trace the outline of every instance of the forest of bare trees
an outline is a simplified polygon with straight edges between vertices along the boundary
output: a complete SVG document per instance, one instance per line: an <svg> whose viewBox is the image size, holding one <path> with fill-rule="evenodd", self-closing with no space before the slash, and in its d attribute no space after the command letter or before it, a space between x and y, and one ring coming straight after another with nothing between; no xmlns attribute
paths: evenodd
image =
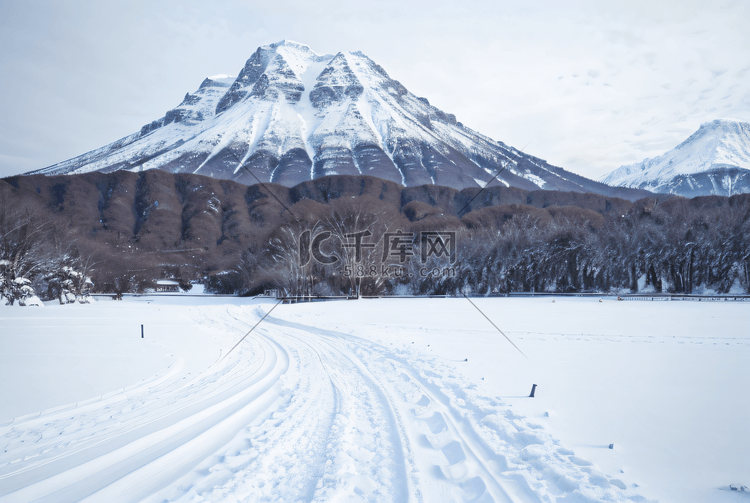
<svg viewBox="0 0 750 503"><path fill-rule="evenodd" d="M354 296L365 295L481 295L517 292L598 292L747 293L750 282L750 196L684 198L661 195L633 202L589 194L497 188L456 190L432 186L406 188L371 177L327 177L289 188L273 185L249 186L192 175L117 172L63 177L29 176L0 180L0 268L4 300L25 303L33 294L44 299L80 299L89 290L111 293L145 291L162 278L177 279L186 290L192 282L203 282L211 292L253 295L272 288L286 295Z"/></svg>
<svg viewBox="0 0 750 503"><path fill-rule="evenodd" d="M412 248L419 248L418 233L427 228L437 231L456 230L457 256L454 266L438 259L426 265L413 256L404 266L401 274L393 275L393 263L381 261L382 239L362 259L361 274L345 275L353 270L351 256L329 266L311 261L305 268L288 269L268 267L275 272L276 284L289 294L356 295L353 285L341 281L342 276L357 277L363 295L391 295L395 294L428 295L495 294L515 292L613 292L698 293L709 291L720 293L748 293L750 262L750 195L733 198L713 198L692 202L681 199L669 200L660 204L655 200L645 200L633 205L626 214L604 214L578 207L565 206L540 209L524 205L487 207L464 217L457 226L455 219L431 219L429 228L419 222L391 222L391 230L398 228L412 235ZM336 228L333 252L340 257L348 257L342 249L344 232L370 230L374 236L383 236L388 229L372 225L331 225L330 220L315 223L322 230ZM285 246L277 245L271 255L280 264L300 263L291 227L283 227L279 233L286 235ZM390 274L383 276L384 267L392 266ZM296 286L305 284L303 291Z"/></svg>

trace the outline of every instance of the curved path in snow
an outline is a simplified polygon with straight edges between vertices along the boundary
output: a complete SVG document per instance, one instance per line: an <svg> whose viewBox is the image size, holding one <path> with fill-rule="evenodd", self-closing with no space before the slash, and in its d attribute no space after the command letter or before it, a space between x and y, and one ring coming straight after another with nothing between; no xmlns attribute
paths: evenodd
<svg viewBox="0 0 750 503"><path fill-rule="evenodd" d="M396 350L356 337L268 316L236 349L190 380L175 378L179 362L162 373L127 390L0 426L0 502L13 501L334 501L410 501L547 502L573 496L576 501L606 500L617 501L644 500L616 487L580 460L491 400L472 403L437 370L409 360ZM271 306L206 306L201 314L232 333L247 333Z"/></svg>

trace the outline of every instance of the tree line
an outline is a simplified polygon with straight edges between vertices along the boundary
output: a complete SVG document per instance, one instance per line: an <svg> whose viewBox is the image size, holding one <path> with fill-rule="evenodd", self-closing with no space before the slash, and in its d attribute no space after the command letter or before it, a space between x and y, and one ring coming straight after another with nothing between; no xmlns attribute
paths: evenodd
<svg viewBox="0 0 750 503"><path fill-rule="evenodd" d="M661 202L653 198L639 201L623 213L611 211L602 213L574 206L555 206L544 208L515 204L482 208L458 219L454 216L442 216L412 221L366 203L350 206L348 214L332 207L327 217L284 225L261 254L245 254L235 290L254 287L251 277L288 295L486 295L518 292L685 293L747 294L750 283L750 194L729 198L711 197L693 201L677 198ZM392 259L383 261L384 236L397 229L409 235L412 251L420 247L419 233L426 230L455 232L456 256L454 263L444 257L434 257L425 264L413 255L403 265ZM300 238L307 229L317 232L331 232L328 254L340 259L329 265L314 261L302 262L300 255ZM363 230L370 231L375 248L364 252L358 275L352 244L352 235Z"/></svg>
<svg viewBox="0 0 750 503"><path fill-rule="evenodd" d="M635 201L571 192L531 191L502 187L457 190L433 186L407 188L371 177L328 176L290 188L272 185L249 186L193 175L156 172L122 172L56 177L32 176L0 180L0 286L5 302L25 302L33 296L65 302L86 297L86 292L119 293L149 290L160 279L176 279L186 289L201 281L210 292L253 295L273 288L287 295L353 296L362 295L480 295L519 292L596 292L747 293L750 282L750 196L682 198L659 195ZM419 252L427 243L444 254L424 258ZM450 258L445 248L450 233L455 247ZM318 259L310 250L316 238ZM356 234L363 245L357 256ZM440 240L435 233L448 233Z"/></svg>

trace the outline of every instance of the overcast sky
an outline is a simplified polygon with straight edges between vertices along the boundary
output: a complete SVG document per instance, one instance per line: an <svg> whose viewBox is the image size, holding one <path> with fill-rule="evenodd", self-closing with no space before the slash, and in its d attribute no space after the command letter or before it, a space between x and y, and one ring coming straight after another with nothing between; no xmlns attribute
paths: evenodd
<svg viewBox="0 0 750 503"><path fill-rule="evenodd" d="M222 73L236 75L258 46L287 39L306 44L319 54L361 50L412 91L479 132L585 176L597 178L619 166L661 154L677 145L706 121L721 118L750 119L750 1L506 1L374 0L160 1L69 1L1 0L0 13L0 177L49 166L129 135L180 103L185 93L195 91L204 77Z"/></svg>

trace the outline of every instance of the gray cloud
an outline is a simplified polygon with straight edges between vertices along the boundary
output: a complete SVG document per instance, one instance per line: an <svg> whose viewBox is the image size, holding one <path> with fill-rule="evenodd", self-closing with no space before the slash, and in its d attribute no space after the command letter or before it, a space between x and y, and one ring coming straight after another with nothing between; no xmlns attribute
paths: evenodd
<svg viewBox="0 0 750 503"><path fill-rule="evenodd" d="M597 177L622 164L636 162L674 147L705 121L728 116L750 120L750 84L748 80L750 5L745 1L703 2L638 1L596 2L449 1L279 1L273 2L173 0L154 2L135 0L125 3L90 1L10 1L0 3L0 72L5 80L0 95L0 176L37 169L96 148L131 133L179 103L186 92L195 90L205 76L223 73L236 74L257 46L287 38L308 44L319 54L361 49L410 89L484 134L517 147L586 176Z"/></svg>

